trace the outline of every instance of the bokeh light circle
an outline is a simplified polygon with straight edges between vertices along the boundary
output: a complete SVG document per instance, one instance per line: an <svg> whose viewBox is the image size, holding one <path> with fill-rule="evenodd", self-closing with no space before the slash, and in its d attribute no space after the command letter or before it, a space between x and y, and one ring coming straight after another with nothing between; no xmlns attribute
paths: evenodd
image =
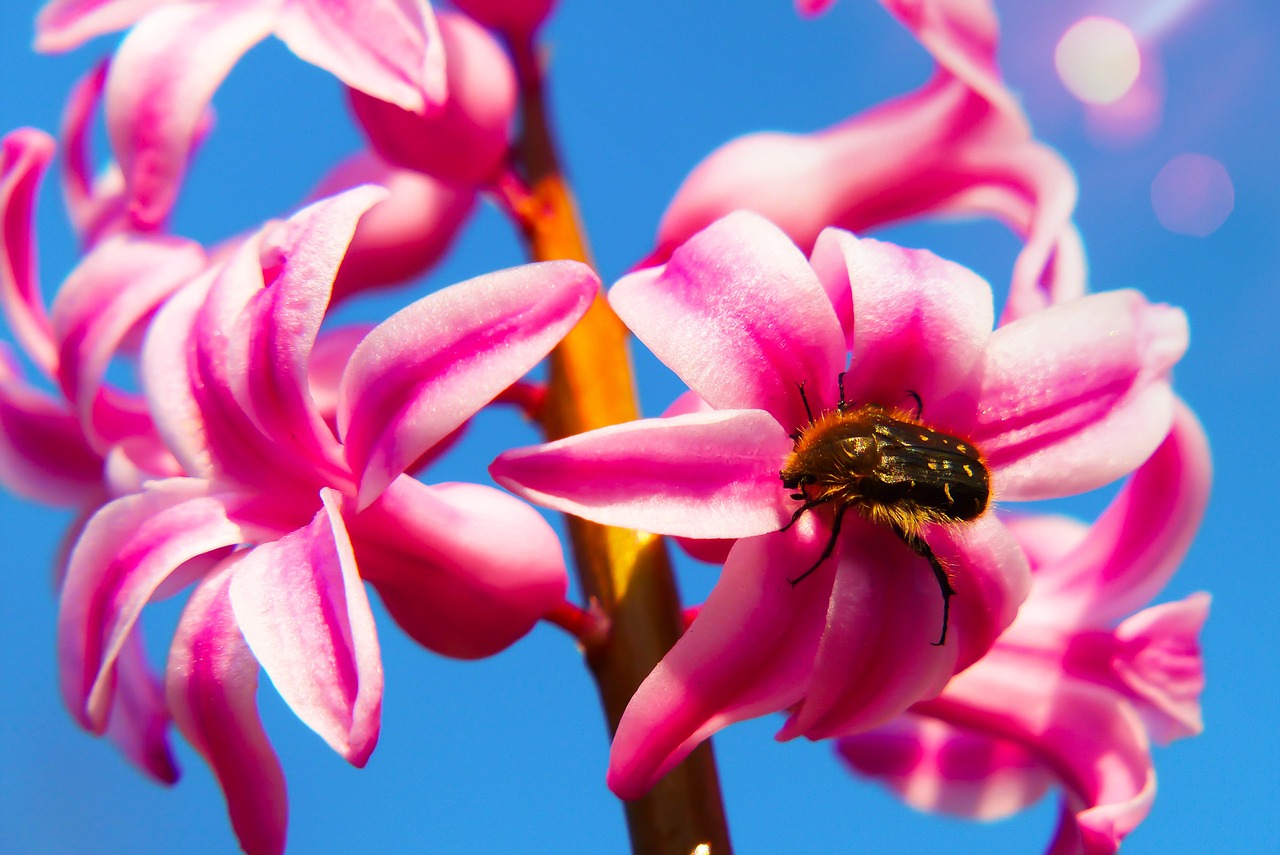
<svg viewBox="0 0 1280 855"><path fill-rule="evenodd" d="M1123 97L1138 79L1141 68L1141 55L1136 39L1128 27L1114 19L1093 16L1080 19L1064 33L1055 50L1055 66L1062 82L1070 92L1083 102L1094 104L1109 104Z"/></svg>
<svg viewBox="0 0 1280 855"><path fill-rule="evenodd" d="M1174 157L1164 165L1152 182L1151 191L1152 206L1159 222L1171 232L1189 236L1204 237L1214 232L1226 221L1234 206L1234 188L1226 168L1216 159L1200 154L1188 153Z"/></svg>

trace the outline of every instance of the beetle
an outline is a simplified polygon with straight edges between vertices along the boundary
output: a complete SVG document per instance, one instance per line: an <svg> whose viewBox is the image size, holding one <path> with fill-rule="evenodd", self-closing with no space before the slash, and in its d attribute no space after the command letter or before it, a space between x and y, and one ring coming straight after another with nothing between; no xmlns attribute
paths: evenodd
<svg viewBox="0 0 1280 855"><path fill-rule="evenodd" d="M809 423L792 435L794 446L779 472L784 488L794 491L790 498L803 502L782 530L790 528L806 512L828 503L836 508L831 534L816 564L789 581L793 586L814 572L833 552L845 512L852 508L874 524L891 529L909 548L929 562L943 597L942 632L934 646L944 646L948 627L950 598L956 593L946 568L922 537L922 529L929 524L949 525L974 520L984 513L990 502L990 475L981 453L970 441L922 425L923 402L917 393L909 391L916 404L915 415L874 404L851 405L845 400L844 371L838 374L839 404L815 419L804 391L804 382L797 384Z"/></svg>

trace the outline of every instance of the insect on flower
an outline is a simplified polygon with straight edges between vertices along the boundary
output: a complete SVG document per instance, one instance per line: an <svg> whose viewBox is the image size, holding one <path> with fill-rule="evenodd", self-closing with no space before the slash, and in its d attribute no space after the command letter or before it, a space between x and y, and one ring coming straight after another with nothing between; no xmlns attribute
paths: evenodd
<svg viewBox="0 0 1280 855"><path fill-rule="evenodd" d="M837 379L840 396L837 408L814 418L801 381L798 388L810 423L791 436L795 443L779 474L784 487L795 491L790 498L803 501L783 530L794 524L804 513L827 503L836 507L831 535L815 565L789 581L793 586L814 572L834 551L844 514L852 507L872 523L891 529L907 546L930 563L943 597L942 632L935 646L946 644L950 597L956 593L946 569L920 534L927 524L950 524L977 519L989 505L990 476L977 448L965 440L921 425L923 403L915 392L908 393L916 402L916 414L888 410L874 403L851 406L845 400L843 371Z"/></svg>

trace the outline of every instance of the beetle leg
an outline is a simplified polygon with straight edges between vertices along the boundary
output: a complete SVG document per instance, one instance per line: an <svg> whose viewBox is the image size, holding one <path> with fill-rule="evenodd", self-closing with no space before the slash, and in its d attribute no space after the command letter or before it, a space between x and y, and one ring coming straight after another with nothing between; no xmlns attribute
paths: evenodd
<svg viewBox="0 0 1280 855"><path fill-rule="evenodd" d="M847 405L844 384L844 379L847 372L840 372L837 378L837 382L839 394L839 401L837 407L837 411L842 414L847 411Z"/></svg>
<svg viewBox="0 0 1280 855"><path fill-rule="evenodd" d="M937 642L932 642L933 646L941 646L945 644L949 621L949 608L950 598L957 593L951 583L950 578L943 564L936 556L929 545L917 535L908 534L899 527L893 525L893 531L911 549L929 562L939 586L943 599L943 615L941 636Z"/></svg>
<svg viewBox="0 0 1280 855"><path fill-rule="evenodd" d="M828 502L835 498L835 494L828 494L815 498L809 498L802 493L792 494L792 498L798 498L805 497L806 500L803 505L794 512L790 521L782 527L779 531L785 531L798 521L801 515L805 512Z"/></svg>
<svg viewBox="0 0 1280 855"><path fill-rule="evenodd" d="M813 425L814 419L805 391L805 385L807 381L800 381L797 385L800 396L808 418L809 424ZM793 440L798 441L799 434L792 435Z"/></svg>
<svg viewBox="0 0 1280 855"><path fill-rule="evenodd" d="M787 580L793 587L817 570L832 554L839 534L844 513L849 509L849 504L843 504L837 509L832 528L831 534L817 562L803 573L796 577Z"/></svg>

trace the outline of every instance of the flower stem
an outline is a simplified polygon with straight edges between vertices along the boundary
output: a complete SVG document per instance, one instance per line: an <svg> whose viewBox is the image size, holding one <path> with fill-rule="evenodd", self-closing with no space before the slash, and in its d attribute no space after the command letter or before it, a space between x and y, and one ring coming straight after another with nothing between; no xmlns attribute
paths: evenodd
<svg viewBox="0 0 1280 855"><path fill-rule="evenodd" d="M600 642L586 646L586 659L596 680L612 734L633 692L683 632L681 609L664 542L659 536L567 518L578 574L585 594L609 620L610 632ZM638 418L635 387L627 346L627 331L600 294L586 315L550 356L548 394L540 418L549 440ZM546 112L542 71L531 39L509 43L520 84L523 125L519 156L534 204L520 204L520 224L534 259L572 259L590 263L589 253L570 190L559 166ZM713 755L708 740L663 779L646 796L625 804L632 845L635 855L662 855L691 852L700 844L708 844L712 855L727 855L731 850Z"/></svg>

